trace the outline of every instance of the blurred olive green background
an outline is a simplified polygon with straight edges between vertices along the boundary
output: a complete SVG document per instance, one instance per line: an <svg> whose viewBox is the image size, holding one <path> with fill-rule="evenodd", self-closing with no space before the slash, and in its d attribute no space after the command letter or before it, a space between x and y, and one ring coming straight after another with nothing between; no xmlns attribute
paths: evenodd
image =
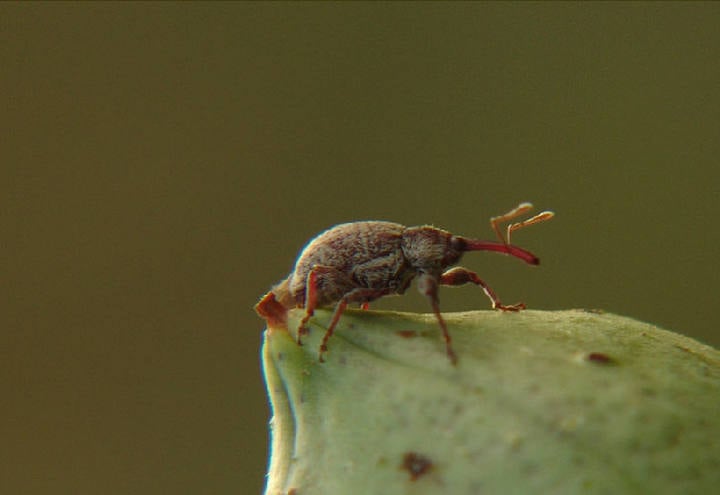
<svg viewBox="0 0 720 495"><path fill-rule="evenodd" d="M264 482L268 412L257 358L263 324L250 309L258 297L288 272L298 250L314 233L341 221L382 218L408 224L432 223L463 235L492 238L487 219L525 200L558 212L554 221L519 232L514 240L543 258L539 269L491 253L471 253L464 258L509 304L522 299L535 309L598 308L646 320L720 346L715 310L719 278L717 208L720 189L720 4L642 4L248 4L0 4L0 191L2 231L0 378L0 478L5 494L259 493ZM441 291L444 310L487 309L488 301L476 287ZM427 311L424 300L412 290L404 297L382 301L375 307Z"/></svg>

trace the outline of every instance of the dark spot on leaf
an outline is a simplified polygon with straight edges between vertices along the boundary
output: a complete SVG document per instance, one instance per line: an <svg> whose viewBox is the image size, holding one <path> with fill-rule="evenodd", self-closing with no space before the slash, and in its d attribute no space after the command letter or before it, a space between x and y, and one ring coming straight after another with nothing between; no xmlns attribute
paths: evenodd
<svg viewBox="0 0 720 495"><path fill-rule="evenodd" d="M589 361L601 364L611 364L615 362L611 357L606 354L599 352L592 352L586 355L586 359Z"/></svg>
<svg viewBox="0 0 720 495"><path fill-rule="evenodd" d="M287 495L297 495L298 492L296 488L290 488L287 493Z"/></svg>
<svg viewBox="0 0 720 495"><path fill-rule="evenodd" d="M411 482L415 481L433 468L433 463L429 458L420 454L413 452L408 452L404 454L401 468L409 472Z"/></svg>
<svg viewBox="0 0 720 495"><path fill-rule="evenodd" d="M414 330L398 330L400 331L396 331L396 334L404 338L413 338L418 336L418 332Z"/></svg>

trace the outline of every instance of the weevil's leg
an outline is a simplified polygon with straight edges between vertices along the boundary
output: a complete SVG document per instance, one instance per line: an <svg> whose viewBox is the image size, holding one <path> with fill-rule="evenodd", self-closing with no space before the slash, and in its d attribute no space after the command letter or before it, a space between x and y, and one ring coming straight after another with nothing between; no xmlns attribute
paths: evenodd
<svg viewBox="0 0 720 495"><path fill-rule="evenodd" d="M301 321L297 331L297 344L302 346L302 336L308 334L307 325L310 318L314 315L314 311L317 305L317 292L318 286L317 282L318 272L318 267L314 267L308 274L306 281L305 296L305 315Z"/></svg>
<svg viewBox="0 0 720 495"><path fill-rule="evenodd" d="M499 225L523 214L532 209L532 204L527 202L523 202L513 209L502 215L496 216L491 218L490 221L492 228L495 232L499 240L505 244L509 244L509 240L507 240L502 236Z"/></svg>
<svg viewBox="0 0 720 495"><path fill-rule="evenodd" d="M298 345L302 345L302 336L307 335L308 333L307 325L310 319L314 315L314 311L318 306L318 300L321 293L325 300L330 299L332 302L338 299L333 294L343 294L353 289L353 281L345 274L334 268L320 265L316 265L309 271L306 279L305 296L305 315L301 321L297 331L297 341Z"/></svg>
<svg viewBox="0 0 720 495"><path fill-rule="evenodd" d="M550 219L554 216L554 212L550 211L544 211L526 220L508 225L507 230L507 243L510 244L511 234L512 232L531 225L546 221Z"/></svg>
<svg viewBox="0 0 720 495"><path fill-rule="evenodd" d="M423 273L418 276L417 286L419 291L428 298L435 315L441 328L446 347L446 352L452 364L456 365L457 361L457 357L451 345L451 338L446 323L443 318L440 311L437 291L438 287L438 281L437 276L427 273Z"/></svg>
<svg viewBox="0 0 720 495"><path fill-rule="evenodd" d="M319 350L319 361L324 363L324 353L328 351L327 343L347 306L350 303L373 300L394 292L390 289L379 289L355 288L343 296L337 304L330 323L322 340Z"/></svg>
<svg viewBox="0 0 720 495"><path fill-rule="evenodd" d="M526 308L525 303L519 303L511 305L506 305L502 304L497 296L494 292L484 281L479 278L477 274L463 267L456 267L447 271L440 276L440 285L456 286L463 285L467 283L473 283L481 287L489 299L491 300L493 309L497 309L503 311L518 311Z"/></svg>

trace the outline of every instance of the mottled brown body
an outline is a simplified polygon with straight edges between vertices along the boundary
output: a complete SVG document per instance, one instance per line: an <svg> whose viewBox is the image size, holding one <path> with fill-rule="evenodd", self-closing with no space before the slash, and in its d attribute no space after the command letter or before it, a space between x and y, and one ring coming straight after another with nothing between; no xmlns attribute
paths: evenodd
<svg viewBox="0 0 720 495"><path fill-rule="evenodd" d="M305 306L306 284L308 273L316 266L332 268L332 275L320 279L318 283L318 307L339 301L344 295L358 287L380 290L386 288L400 294L406 289L413 277L402 251L402 238L405 227L396 223L375 221L342 224L326 231L314 239L303 249L289 278L289 292L297 305Z"/></svg>
<svg viewBox="0 0 720 495"><path fill-rule="evenodd" d="M298 307L305 306L307 278L312 269L322 267L324 276L318 278L317 291L317 305L322 306L339 301L342 297L356 289L371 289L362 291L364 296L355 298L355 302L368 303L384 295L403 293L420 270L439 272L443 267L455 262L462 255L461 251L453 248L450 233L431 227L420 227L408 228L396 223L377 221L368 221L342 224L325 231L313 240L303 249L289 278L288 292Z"/></svg>
<svg viewBox="0 0 720 495"><path fill-rule="evenodd" d="M464 252L472 250L492 250L518 257L531 264L538 264L539 260L531 253L511 245L501 237L501 242L467 239L431 226L407 227L396 223L380 221L363 221L338 225L318 235L303 249L288 277L274 287L256 306L255 310L271 324L286 324L286 310L293 308L306 308L306 313L298 330L298 344L307 332L307 324L315 308L336 304L335 312L320 346L320 361L327 348L327 342L348 303L357 303L366 308L369 303L384 296L404 293L414 278L418 278L418 288L429 300L443 332L449 357L454 364L457 358L450 345L451 340L445 323L440 313L437 292L438 285L460 285L470 282L482 287L496 310L515 311L525 308L523 303L507 306L503 305L489 287L473 272L461 267L445 270L459 261ZM509 213L490 220L497 233L497 222L511 218L529 209L530 205L525 203ZM545 220L552 216L552 212L543 212L535 217L509 227L508 233L523 226Z"/></svg>

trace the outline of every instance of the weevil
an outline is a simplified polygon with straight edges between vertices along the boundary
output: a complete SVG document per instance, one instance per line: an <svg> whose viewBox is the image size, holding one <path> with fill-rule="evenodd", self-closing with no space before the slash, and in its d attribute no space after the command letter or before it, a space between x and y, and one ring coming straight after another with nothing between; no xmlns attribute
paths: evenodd
<svg viewBox="0 0 720 495"><path fill-rule="evenodd" d="M488 241L462 237L432 226L408 227L387 221L359 221L337 225L323 232L309 242L301 252L290 275L273 287L255 306L255 311L269 322L276 324L287 324L287 310L294 308L304 308L305 312L297 331L297 343L302 346L302 337L308 333L308 323L316 308L335 305L334 313L322 339L319 351L319 361L323 363L328 341L348 304L357 303L365 310L372 301L385 296L403 294L413 280L417 278L417 288L428 300L439 324L445 342L446 352L452 364L456 364L457 357L452 347L447 325L440 312L438 294L438 285L457 286L472 282L480 287L491 301L493 309L504 311L519 311L526 307L524 303L504 305L491 288L474 272L462 267L448 268L457 263L466 251L493 251L513 256L533 265L539 264L539 260L534 254L510 243L511 234L518 229L550 219L555 215L552 211L544 211L526 220L509 224L504 237L499 226L527 212L533 207L530 203L522 203L503 215L490 218L490 223L499 241Z"/></svg>

